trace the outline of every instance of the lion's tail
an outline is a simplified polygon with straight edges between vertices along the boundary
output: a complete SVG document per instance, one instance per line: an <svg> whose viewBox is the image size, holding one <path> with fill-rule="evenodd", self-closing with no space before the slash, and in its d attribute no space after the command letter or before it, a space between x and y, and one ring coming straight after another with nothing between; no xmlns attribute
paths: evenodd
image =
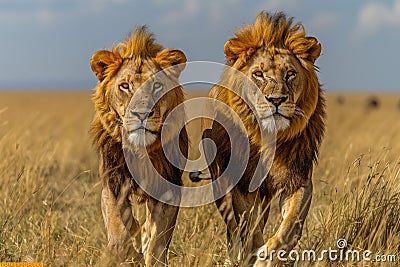
<svg viewBox="0 0 400 267"><path fill-rule="evenodd" d="M204 180L211 180L212 178L211 173L202 173L202 172L198 170L194 170L189 173L189 177L191 181L196 183L201 181ZM212 120L206 119L203 118L202 123L203 134L202 135L202 140L207 139L212 139L212 129L211 131L212 125ZM209 147L206 143L203 149L204 149L205 157L208 163L209 166L210 164L211 160L207 160L207 155L214 155L213 151L209 151L214 148L213 146ZM210 125L206 125L207 123L211 123Z"/></svg>
<svg viewBox="0 0 400 267"><path fill-rule="evenodd" d="M211 178L211 174L209 173L203 173L200 171L196 170L189 172L189 177L191 181L196 183L201 181L204 180L210 180Z"/></svg>

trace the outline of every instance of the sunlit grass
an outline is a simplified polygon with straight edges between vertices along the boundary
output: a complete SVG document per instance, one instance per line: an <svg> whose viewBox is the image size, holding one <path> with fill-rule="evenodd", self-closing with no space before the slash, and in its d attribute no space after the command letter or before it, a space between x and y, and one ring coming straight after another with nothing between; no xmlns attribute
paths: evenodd
<svg viewBox="0 0 400 267"><path fill-rule="evenodd" d="M97 172L97 156L90 142L89 127L93 112L89 94L72 93L32 94L0 94L0 262L11 262L28 261L44 262L46 266L102 266L102 259L106 246L106 235L100 211L100 195L101 187ZM317 253L334 246L339 238L347 239L349 249L369 250L376 254L395 254L400 260L400 123L398 119L400 112L396 104L399 97L381 96L381 106L374 110L367 109L365 102L369 95L344 95L344 103L338 103L335 95L330 95L328 101L328 130L321 149L320 162L314 173L314 189L312 205L297 250L315 249ZM171 266L223 266L227 256L227 249L224 224L214 205L210 204L202 207L181 209L171 245L169 256ZM277 206L274 200L266 229L265 238L271 236L277 228L281 220ZM320 266L341 266L321 261ZM297 262L288 265L305 266L310 263ZM382 266L399 266L399 262L390 264L385 262Z"/></svg>

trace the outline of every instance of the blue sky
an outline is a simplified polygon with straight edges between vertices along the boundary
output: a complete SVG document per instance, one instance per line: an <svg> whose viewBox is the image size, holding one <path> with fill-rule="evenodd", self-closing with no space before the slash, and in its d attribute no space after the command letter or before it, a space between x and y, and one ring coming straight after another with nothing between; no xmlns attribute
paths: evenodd
<svg viewBox="0 0 400 267"><path fill-rule="evenodd" d="M92 54L101 49L109 49L113 43L120 41L138 25L146 24L163 46L181 48L186 54L189 61L204 60L224 63L223 44L233 35L233 31L247 22L253 22L257 14L263 9L272 12L283 11L305 25L308 34L317 37L323 46L322 55L316 63L320 68L320 81L327 90L337 90L400 91L398 67L400 36L400 0L361 1L355 0L337 0L333 1L311 0L273 0L269 1L213 0L144 0L1 0L0 5L0 51L1 55L0 74L0 89L36 88L47 89L89 89L95 87L96 79L90 69L89 63Z"/></svg>

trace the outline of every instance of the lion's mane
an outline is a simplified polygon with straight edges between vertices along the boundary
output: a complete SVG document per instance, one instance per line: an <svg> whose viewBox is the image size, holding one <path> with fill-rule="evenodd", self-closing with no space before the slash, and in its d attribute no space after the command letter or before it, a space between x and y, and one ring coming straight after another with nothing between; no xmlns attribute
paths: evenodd
<svg viewBox="0 0 400 267"><path fill-rule="evenodd" d="M155 63L161 67L165 62L156 62L156 57L158 53L162 53L163 47L155 41L153 34L149 33L144 26L136 29L131 35L111 49L112 55L109 62L99 62L100 65L93 66L104 69L96 75L100 81L96 88L92 98L95 105L95 113L91 128L94 145L99 151L102 158L100 167L102 173L108 175L102 175L108 177L106 183L108 183L112 191L117 195L122 184L126 178L131 176L125 161L122 146L122 122L110 101L113 80L123 64L124 60L128 60L133 58L154 59ZM177 171L165 162L168 162L161 151L161 142L156 142L147 149L148 154L157 171L167 177L174 177L173 183L178 184L182 182L179 174L173 174ZM169 98L170 101L164 101L163 103L169 106L166 109L170 111L184 101L184 94L181 87L179 86L168 92L168 94L174 96ZM182 129L179 138L180 141L179 146L184 155L188 153L186 129ZM94 55L91 62L97 62ZM133 182L134 189L137 189L137 184ZM169 57L170 62L175 60Z"/></svg>
<svg viewBox="0 0 400 267"><path fill-rule="evenodd" d="M304 182L304 177L308 177L313 164L317 160L319 146L324 135L325 101L316 73L317 69L314 64L321 51L321 46L315 38L306 36L305 30L301 24L293 24L293 18L287 19L283 13L272 15L261 11L254 24L249 24L235 32L235 37L229 40L224 47L228 67L223 74L221 80L225 87L231 88L232 91L216 84L208 95L226 104L237 113L243 122L250 140L254 159L250 159L246 172L239 185L244 192L248 190L249 180L245 177L252 177L251 171L255 169L253 165L257 163L262 149L261 145L261 132L256 118L252 111L246 103L236 92L236 87L241 86L244 75L230 70L229 66L243 73L248 69L248 63L253 54L261 47L267 47L270 51L275 49L278 54L280 49L286 49L297 58L303 69L304 87L302 93L297 101L297 105L304 111L304 115L294 118L287 129L277 134L275 158L272 170L276 173L285 173L282 177L291 177L291 179L281 179L278 175L272 179L274 184L267 187L272 188L284 188L288 190L299 188ZM217 139L217 143L225 143L220 139L226 137L222 129L213 129L213 138ZM227 148L221 147L219 153L228 155L232 152ZM289 170L294 175L286 175Z"/></svg>

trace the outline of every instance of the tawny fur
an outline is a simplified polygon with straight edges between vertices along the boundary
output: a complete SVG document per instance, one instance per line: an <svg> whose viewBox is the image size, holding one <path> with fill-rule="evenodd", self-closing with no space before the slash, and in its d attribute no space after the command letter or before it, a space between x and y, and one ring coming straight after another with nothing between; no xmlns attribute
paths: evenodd
<svg viewBox="0 0 400 267"><path fill-rule="evenodd" d="M91 61L91 67L99 81L92 98L95 105L95 113L92 125L93 142L99 152L100 158L99 170L103 185L102 202L103 217L107 228L109 242L108 247L116 262L110 265L132 258L136 261L151 266L166 266L167 251L175 224L178 208L159 202L150 196L140 188L129 170L124 156L123 149L131 149L131 166L136 175L143 179L148 180L152 186L157 187L155 178L158 174L171 183L178 185L182 184L181 178L182 172L168 161L162 149L161 132L164 120L172 110L184 101L184 96L181 86L176 86L161 97L154 107L156 111L150 119L157 125L155 141L145 147L148 157L147 161L143 155L136 156L137 151L144 149L130 146L123 147L122 137L125 112L132 96L136 92L122 92L117 84L116 76L125 74L125 70L131 71L136 82L144 84L148 76L152 77L160 71L176 65L169 73L169 79L177 81L180 73L183 69L186 58L182 51L174 49L164 49L144 27L139 27L128 37L109 51L105 50L99 51L94 54ZM169 144L170 149L176 154L180 151L186 158L188 151L188 141L186 131L184 127L180 130L167 132ZM132 206L146 202L147 216L144 224L141 228L132 213ZM175 137L176 143L170 142ZM184 113L179 115L184 118ZM138 68L134 70L126 68ZM177 129L182 126L177 125Z"/></svg>
<svg viewBox="0 0 400 267"><path fill-rule="evenodd" d="M303 85L301 93L293 104L302 111L301 116L293 116L287 129L277 132L276 139L276 150L272 166L266 178L256 194L264 201L265 208L277 192L282 192L282 203L281 208L284 219L279 230L274 237L270 238L266 244L271 249L290 249L296 244L301 232L302 225L307 214L311 197L311 176L313 165L317 162L318 150L324 134L325 100L316 73L315 61L321 53L321 47L316 38L306 36L305 30L301 24L293 24L293 20L280 13L273 15L263 12L258 15L253 24L249 24L235 32L235 37L226 42L224 49L228 66L240 72L235 72L226 68L219 83L225 86L215 85L209 93L209 97L216 99L227 105L239 116L245 127L245 133L250 141L250 155L249 162L238 184L232 191L232 199L244 202L247 198L250 203L256 203L257 196L249 193L249 185L259 159L262 155L264 148L261 143L261 130L255 115L243 99L235 92L240 91L241 82L247 74L251 63L260 52L266 50L271 57L278 56L283 51L296 61L300 67L297 78ZM240 143L236 140L230 141L225 129L218 123L205 119L202 124L203 137L213 138L218 150L215 160L210 164L209 168L213 179L217 179L223 172L231 155L240 157ZM246 208L235 208L234 203L230 205L221 204L225 201L231 201L226 198L216 202L219 207L233 206L233 211L237 220L246 210L245 217L249 215L251 205ZM258 235L258 242L254 234L252 253L263 244L262 235ZM229 218L225 218L228 228L228 238L236 230L229 226L233 225ZM240 128L237 121L231 120L232 128L237 128L237 135L240 135ZM294 233L289 233L285 226L296 225ZM266 263L257 261L258 266L271 266L276 263ZM305 212L295 211L295 205L304 207ZM215 110L216 117L224 111ZM283 244L281 239L287 239L287 244ZM220 214L227 214L223 209ZM286 218L287 214L293 214Z"/></svg>
<svg viewBox="0 0 400 267"><path fill-rule="evenodd" d="M151 59L155 61L160 67L169 64L180 59L169 59L168 63L164 62L166 59L161 60L157 58L157 54L161 53L163 49L161 45L156 43L152 34L148 33L144 27L136 29L134 33L122 42L112 48L108 56L109 62L98 61L98 53L95 54L91 60L92 70L96 72L99 82L93 95L92 99L95 105L95 114L91 129L93 137L93 142L97 149L107 156L108 163L104 171L111 173L126 174L122 176L115 175L122 178L128 177L129 172L126 166L122 148L122 127L121 120L115 107L115 100L112 96L115 92L110 88L113 82L115 76L124 61L136 58L140 60ZM180 86L169 92L172 101L163 101L167 106L167 112L172 110L184 101L184 94ZM121 180L107 181L113 189L114 194L118 194L119 188L123 181ZM147 148L148 152L160 150L161 145L159 142ZM157 153L148 153L155 158L151 160L163 166L163 162L159 162ZM182 146L186 143L186 147L182 147L183 151L187 150L187 136L182 135L186 140L182 140ZM104 63L109 64L104 67Z"/></svg>

